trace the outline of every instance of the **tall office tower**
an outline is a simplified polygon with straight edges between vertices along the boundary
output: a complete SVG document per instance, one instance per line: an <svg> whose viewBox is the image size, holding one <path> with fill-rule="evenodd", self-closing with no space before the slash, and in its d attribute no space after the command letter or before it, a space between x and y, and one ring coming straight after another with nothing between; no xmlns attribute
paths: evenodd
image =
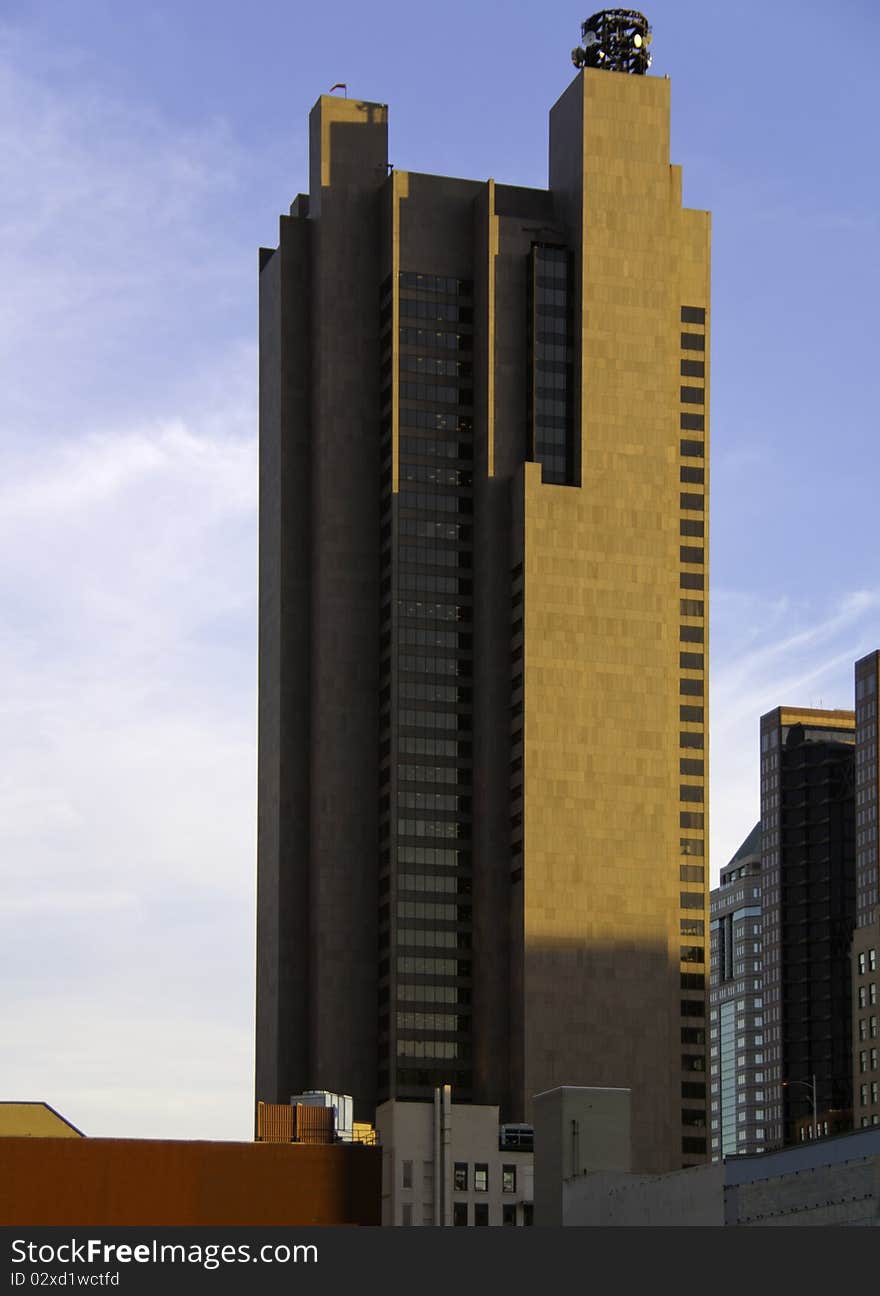
<svg viewBox="0 0 880 1296"><path fill-rule="evenodd" d="M852 1113L850 973L849 950L855 918L854 716L852 712L779 708L761 717L761 787L765 1067L767 1098L767 1143L772 1147L794 1142L815 1119L822 1133L850 1125Z"/></svg>
<svg viewBox="0 0 880 1296"><path fill-rule="evenodd" d="M762 978L761 823L756 824L720 876L720 885L710 893L711 978L709 995L710 1049L710 1120L712 1161L734 1154L752 1154L764 1151L766 1127Z"/></svg>
<svg viewBox="0 0 880 1296"><path fill-rule="evenodd" d="M856 929L853 934L852 955L853 1124L857 1128L880 1124L880 968L880 841L878 837L878 807L880 803L880 727L878 723L878 698L880 694L880 652L874 651L855 663L855 713L856 735L855 768L856 858Z"/></svg>
<svg viewBox="0 0 880 1296"><path fill-rule="evenodd" d="M855 690L856 872L856 920L859 927L867 926L877 919L880 902L880 838L878 834L878 805L880 801L880 726L878 722L878 697L880 693L880 651L875 651L855 662Z"/></svg>
<svg viewBox="0 0 880 1296"><path fill-rule="evenodd" d="M564 1084L632 1087L634 1166L659 1171L706 1157L705 1099L691 1096L695 1068L705 1055L705 712L709 215L681 208L681 169L669 163L670 81L643 75L645 61L619 52L644 48L650 32L636 14L602 14L592 21L591 60L607 34L608 58L579 72L551 111L549 188L532 189L390 169L385 105L322 95L311 114L310 188L282 219L278 249L261 251L261 579L257 1095L271 1101L312 1086L350 1092L366 1116L384 1099L431 1100L435 1086L452 1083L455 1100L499 1105L503 1121L528 1120L533 1094Z"/></svg>

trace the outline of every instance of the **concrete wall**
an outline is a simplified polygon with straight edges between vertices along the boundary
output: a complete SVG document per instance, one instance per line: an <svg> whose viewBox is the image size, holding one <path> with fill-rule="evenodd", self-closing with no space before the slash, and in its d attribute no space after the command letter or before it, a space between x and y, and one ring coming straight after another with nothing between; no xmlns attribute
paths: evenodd
<svg viewBox="0 0 880 1296"><path fill-rule="evenodd" d="M721 1226L725 1223L722 1164L696 1167L660 1176L637 1176L604 1172L579 1176L563 1184L562 1223L568 1225L610 1226Z"/></svg>
<svg viewBox="0 0 880 1296"><path fill-rule="evenodd" d="M533 1104L535 1121L535 1224L545 1226L565 1224L567 1193L573 1180L594 1171L628 1171L631 1164L631 1123L629 1090L565 1086L535 1096Z"/></svg>
<svg viewBox="0 0 880 1296"><path fill-rule="evenodd" d="M658 1176L632 1175L605 1172L580 1176L562 1182L562 1221L570 1225L673 1226L880 1225L880 1130L862 1131L773 1153L738 1158Z"/></svg>

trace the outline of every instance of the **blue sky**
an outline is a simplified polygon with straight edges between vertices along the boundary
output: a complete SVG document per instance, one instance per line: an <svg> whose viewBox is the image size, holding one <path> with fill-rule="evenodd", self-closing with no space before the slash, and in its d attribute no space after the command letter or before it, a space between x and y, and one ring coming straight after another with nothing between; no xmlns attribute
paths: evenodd
<svg viewBox="0 0 880 1296"><path fill-rule="evenodd" d="M45 1098L92 1135L247 1137L251 1136L255 839L256 587L256 248L276 243L277 216L307 183L306 115L317 96L341 79L351 95L390 104L390 157L399 168L545 185L547 112L574 74L568 55L591 8L523 3L304 5L156 0L146 9L98 0L59 3L7 0L0 17L0 339L5 359L0 421L0 668L4 680L0 761L1 950L0 1098ZM871 6L863 2L761 4L654 0L654 73L673 78L673 160L683 165L686 204L713 210L712 751L713 877L758 817L757 720L778 703L849 707L853 658L880 645L876 480L878 214Z"/></svg>

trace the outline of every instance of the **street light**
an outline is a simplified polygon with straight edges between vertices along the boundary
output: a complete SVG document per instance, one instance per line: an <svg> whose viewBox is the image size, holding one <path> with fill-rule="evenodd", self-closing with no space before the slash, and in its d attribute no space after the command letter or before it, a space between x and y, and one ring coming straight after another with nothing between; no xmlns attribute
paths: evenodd
<svg viewBox="0 0 880 1296"><path fill-rule="evenodd" d="M817 1123L816 1075L813 1074L810 1082L795 1080L783 1080L782 1085L783 1089L792 1085L800 1085L807 1088L811 1091L812 1121L812 1136L814 1141L818 1138Z"/></svg>

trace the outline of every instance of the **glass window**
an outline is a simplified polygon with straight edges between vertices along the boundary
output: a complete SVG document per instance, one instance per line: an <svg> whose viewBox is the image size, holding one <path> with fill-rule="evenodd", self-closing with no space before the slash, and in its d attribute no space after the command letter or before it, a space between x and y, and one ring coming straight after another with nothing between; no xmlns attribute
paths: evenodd
<svg viewBox="0 0 880 1296"><path fill-rule="evenodd" d="M516 1226L516 1205L512 1203L504 1203L502 1209L502 1223L506 1226Z"/></svg>
<svg viewBox="0 0 880 1296"><path fill-rule="evenodd" d="M516 1165L504 1165L502 1168L502 1191L505 1193L512 1193L516 1191Z"/></svg>
<svg viewBox="0 0 880 1296"><path fill-rule="evenodd" d="M455 1163L454 1168L454 1189L457 1191L468 1191L468 1163Z"/></svg>
<svg viewBox="0 0 880 1296"><path fill-rule="evenodd" d="M412 1203L404 1203L402 1206L402 1226L412 1226Z"/></svg>
<svg viewBox="0 0 880 1296"><path fill-rule="evenodd" d="M680 453L682 457L693 457L700 458L704 457L705 447L703 441L689 440L680 440Z"/></svg>
<svg viewBox="0 0 880 1296"><path fill-rule="evenodd" d="M453 1226L468 1226L468 1203L463 1201L457 1201L453 1203Z"/></svg>
<svg viewBox="0 0 880 1296"><path fill-rule="evenodd" d="M474 1167L474 1191L483 1192L488 1191L488 1164L484 1163L477 1163Z"/></svg>
<svg viewBox="0 0 880 1296"><path fill-rule="evenodd" d="M475 1226L489 1226L489 1208L487 1203L474 1204L474 1222Z"/></svg>
<svg viewBox="0 0 880 1296"><path fill-rule="evenodd" d="M680 534L684 536L704 537L705 531L705 524L702 520L690 519L682 519L680 522Z"/></svg>
<svg viewBox="0 0 880 1296"><path fill-rule="evenodd" d="M689 1137L682 1139L682 1150L684 1154L693 1155L705 1155L706 1151L706 1142L705 1138L697 1138Z"/></svg>
<svg viewBox="0 0 880 1296"><path fill-rule="evenodd" d="M680 865L680 881L703 883L704 879L704 867L701 865Z"/></svg>
<svg viewBox="0 0 880 1296"><path fill-rule="evenodd" d="M686 695L702 696L704 691L704 685L702 679L682 678L680 681L680 693Z"/></svg>
<svg viewBox="0 0 880 1296"><path fill-rule="evenodd" d="M412 1188L413 1184L413 1164L412 1160L404 1160L402 1163L402 1186L405 1188Z"/></svg>

